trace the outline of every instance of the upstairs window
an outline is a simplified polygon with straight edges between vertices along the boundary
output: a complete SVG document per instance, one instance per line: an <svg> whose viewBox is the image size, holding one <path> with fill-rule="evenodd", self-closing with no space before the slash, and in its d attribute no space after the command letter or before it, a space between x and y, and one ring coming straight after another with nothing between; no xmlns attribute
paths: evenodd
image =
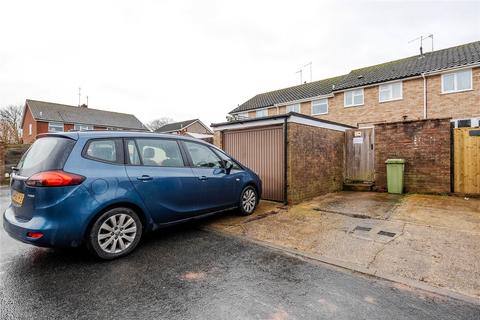
<svg viewBox="0 0 480 320"><path fill-rule="evenodd" d="M62 132L64 131L64 127L63 123L59 122L49 122L48 125L48 131L51 132Z"/></svg>
<svg viewBox="0 0 480 320"><path fill-rule="evenodd" d="M263 110L258 110L256 111L256 115L257 119L259 117L264 117L268 116L268 114L267 109L261 109Z"/></svg>
<svg viewBox="0 0 480 320"><path fill-rule="evenodd" d="M237 116L238 119L248 119L248 112L241 112L243 113L238 113Z"/></svg>
<svg viewBox="0 0 480 320"><path fill-rule="evenodd" d="M381 85L379 87L379 102L384 102L398 100L402 99L403 94L402 91L402 82L395 82L397 83L392 83Z"/></svg>
<svg viewBox="0 0 480 320"><path fill-rule="evenodd" d="M312 115L316 115L327 114L328 112L328 99L322 99L318 100L312 101L312 108L311 113Z"/></svg>
<svg viewBox="0 0 480 320"><path fill-rule="evenodd" d="M467 69L469 70L464 70L450 73L442 74L442 93L450 93L464 91L472 89L472 69Z"/></svg>
<svg viewBox="0 0 480 320"><path fill-rule="evenodd" d="M300 113L300 104L290 104L292 105L287 105L286 111L287 113L292 112Z"/></svg>
<svg viewBox="0 0 480 320"><path fill-rule="evenodd" d="M353 90L344 92L344 106L347 107L359 106L364 104L364 90L363 88L361 89Z"/></svg>

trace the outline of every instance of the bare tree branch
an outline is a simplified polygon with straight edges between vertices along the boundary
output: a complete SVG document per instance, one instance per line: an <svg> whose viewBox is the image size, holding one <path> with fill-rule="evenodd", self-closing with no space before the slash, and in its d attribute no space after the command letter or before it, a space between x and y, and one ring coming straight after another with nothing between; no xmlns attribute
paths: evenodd
<svg viewBox="0 0 480 320"><path fill-rule="evenodd" d="M21 131L21 126L23 106L19 105L10 105L0 109L0 141L7 143L13 143L17 144L22 142Z"/></svg>
<svg viewBox="0 0 480 320"><path fill-rule="evenodd" d="M155 119L145 125L151 130L154 131L158 129L166 124L171 123L176 121L171 118L167 117L161 117L163 118Z"/></svg>

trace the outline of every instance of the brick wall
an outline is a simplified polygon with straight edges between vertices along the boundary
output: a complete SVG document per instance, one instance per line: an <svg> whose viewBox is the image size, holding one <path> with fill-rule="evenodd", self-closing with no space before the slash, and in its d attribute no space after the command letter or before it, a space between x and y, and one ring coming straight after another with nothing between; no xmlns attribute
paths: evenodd
<svg viewBox="0 0 480 320"><path fill-rule="evenodd" d="M223 135L221 131L215 131L214 134L213 140L213 144L219 148L223 149L222 148L222 146L223 142L222 139Z"/></svg>
<svg viewBox="0 0 480 320"><path fill-rule="evenodd" d="M294 123L289 123L288 127L287 166L287 175L288 191L287 195L289 203L296 203L306 199L330 192L341 190L343 181L344 147L345 137L344 132L337 131Z"/></svg>
<svg viewBox="0 0 480 320"><path fill-rule="evenodd" d="M472 86L473 90L455 93L441 94L441 75L427 77L427 99L428 103L427 108L427 114L429 118L435 118L446 117L457 118L480 117L480 68L476 68L472 70Z"/></svg>
<svg viewBox="0 0 480 320"><path fill-rule="evenodd" d="M385 161L390 158L401 158L406 160L404 184L406 192L437 193L443 193L450 192L450 168L451 150L450 123L449 119L409 121L375 125L375 181L377 189L381 191L386 190L386 166Z"/></svg>
<svg viewBox="0 0 480 320"><path fill-rule="evenodd" d="M210 134L210 133L204 126L197 122L187 127L187 131L189 132L198 133L206 134Z"/></svg>
<svg viewBox="0 0 480 320"><path fill-rule="evenodd" d="M23 142L28 144L33 142L35 140L37 129L37 123L34 119L29 108L25 108L25 113L22 130L23 128L23 137L22 135ZM30 133L29 128L31 124L32 130L30 135Z"/></svg>
<svg viewBox="0 0 480 320"><path fill-rule="evenodd" d="M364 105L346 108L344 106L344 96L343 92L335 93L333 98L328 98L329 108L329 114L314 116L318 118L356 126L361 125L369 125L380 122L390 122L403 121L403 116L407 115L407 120L418 120L423 119L423 78L418 78L403 81L403 98L399 100L386 102L379 102L379 85L364 88ZM480 117L480 68L473 68L472 73L472 84L473 90L457 93L441 94L441 75L427 76L427 118L443 118L447 117L458 118ZM311 115L311 101L301 103L301 113ZM276 115L278 107L272 107L268 109L268 115ZM279 106L278 113L286 113L286 106ZM255 110L248 113L250 118L255 118Z"/></svg>

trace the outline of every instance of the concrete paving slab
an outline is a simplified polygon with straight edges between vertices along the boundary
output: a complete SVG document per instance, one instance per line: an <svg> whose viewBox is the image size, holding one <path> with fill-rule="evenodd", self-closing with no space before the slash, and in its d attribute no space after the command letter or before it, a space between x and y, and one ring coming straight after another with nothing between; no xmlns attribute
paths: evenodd
<svg viewBox="0 0 480 320"><path fill-rule="evenodd" d="M269 202L262 202L255 214L249 218L228 216L224 218L216 218L207 223L209 229L240 236L281 248L297 252L358 271L381 276L390 279L402 279L401 283L415 283L419 286L428 285L465 296L480 301L480 199L469 199L447 196L431 196L419 195L393 196L381 193L349 192L340 192L327 195L296 205L287 207Z"/></svg>

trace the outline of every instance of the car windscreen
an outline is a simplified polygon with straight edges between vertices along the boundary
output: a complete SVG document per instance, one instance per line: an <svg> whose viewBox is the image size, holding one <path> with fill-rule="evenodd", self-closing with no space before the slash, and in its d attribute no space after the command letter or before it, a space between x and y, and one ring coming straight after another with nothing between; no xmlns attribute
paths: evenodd
<svg viewBox="0 0 480 320"><path fill-rule="evenodd" d="M17 166L19 175L24 176L30 176L36 173L49 170L58 170L62 169L76 141L74 140L62 137L45 137L37 139L23 156Z"/></svg>

